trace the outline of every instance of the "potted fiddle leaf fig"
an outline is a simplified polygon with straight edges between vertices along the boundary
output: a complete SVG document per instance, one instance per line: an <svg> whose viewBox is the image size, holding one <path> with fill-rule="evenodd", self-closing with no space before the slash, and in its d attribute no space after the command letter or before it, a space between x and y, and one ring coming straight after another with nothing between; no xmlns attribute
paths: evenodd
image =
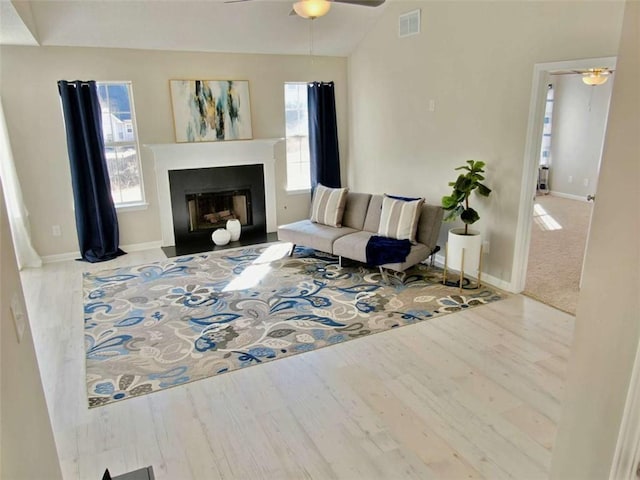
<svg viewBox="0 0 640 480"><path fill-rule="evenodd" d="M481 161L467 160L466 165L456 168L455 171L462 170L455 182L450 182L449 186L454 188L450 195L442 197L442 206L446 212L444 221L453 221L460 217L465 227L449 229L448 240L445 258L445 266L460 271L463 275L465 270L469 272L478 271L478 286L480 282L480 262L482 239L479 231L470 229L468 227L478 221L480 217L477 211L469 206L469 198L473 191L482 196L488 197L492 190L480 182L485 181L484 172L485 163Z"/></svg>
<svg viewBox="0 0 640 480"><path fill-rule="evenodd" d="M449 212L444 219L446 221L453 221L459 217L465 223L464 230L464 235L468 235L468 226L478 221L480 217L476 210L469 206L469 198L474 189L479 194L486 197L490 196L491 190L480 182L486 178L483 176L485 163L481 161L467 160L467 164L457 168L454 170L465 170L467 173L461 173L455 182L450 182L449 186L453 187L452 195L442 197L442 205L445 210Z"/></svg>

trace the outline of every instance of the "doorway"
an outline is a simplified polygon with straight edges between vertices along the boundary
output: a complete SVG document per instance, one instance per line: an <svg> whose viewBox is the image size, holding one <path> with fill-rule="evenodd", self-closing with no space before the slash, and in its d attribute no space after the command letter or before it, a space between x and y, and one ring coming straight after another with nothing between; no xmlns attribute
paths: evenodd
<svg viewBox="0 0 640 480"><path fill-rule="evenodd" d="M579 290L580 280L587 236L592 207L590 202L559 197L552 194L537 196L535 201L528 264L524 294L575 316Z"/></svg>
<svg viewBox="0 0 640 480"><path fill-rule="evenodd" d="M615 68L615 57L537 64L534 69L534 73L518 226L512 275L513 291L522 292L555 307L575 315L585 247L591 216L592 205L586 202L587 195L594 195L608 114L612 79L605 85L589 86L582 83L582 76L572 71L598 67ZM549 85L553 85L554 117L545 119L548 113ZM552 121L552 128L544 129L545 121ZM547 137L543 142L544 133L551 134L551 147ZM543 158L546 142L547 158Z"/></svg>

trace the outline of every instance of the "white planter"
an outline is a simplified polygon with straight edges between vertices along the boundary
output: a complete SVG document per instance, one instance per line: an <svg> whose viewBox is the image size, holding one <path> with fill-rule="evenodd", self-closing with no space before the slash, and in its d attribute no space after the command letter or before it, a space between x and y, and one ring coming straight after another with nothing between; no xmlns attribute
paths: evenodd
<svg viewBox="0 0 640 480"><path fill-rule="evenodd" d="M231 236L229 232L225 228L221 228L215 230L212 235L212 239L215 245L221 246L226 245L229 243Z"/></svg>
<svg viewBox="0 0 640 480"><path fill-rule="evenodd" d="M474 230L468 229L468 234L464 236L464 227L449 230L446 257L446 267L453 270L462 271L477 278L479 273L482 239L480 232ZM464 256L464 266L463 263L463 254Z"/></svg>
<svg viewBox="0 0 640 480"><path fill-rule="evenodd" d="M233 219L226 222L226 229L230 234L230 241L238 241L240 237L241 233L241 222L237 219Z"/></svg>

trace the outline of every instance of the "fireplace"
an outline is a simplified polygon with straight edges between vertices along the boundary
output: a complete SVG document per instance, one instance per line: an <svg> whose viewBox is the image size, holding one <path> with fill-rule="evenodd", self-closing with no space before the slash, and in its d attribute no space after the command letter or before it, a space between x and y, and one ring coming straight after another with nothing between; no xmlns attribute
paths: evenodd
<svg viewBox="0 0 640 480"><path fill-rule="evenodd" d="M176 202L170 187L169 175L177 171L198 171L221 167L238 166L261 166L263 171L263 193L261 200L266 208L266 233L277 231L276 212L276 189L275 160L276 148L282 156L285 146L282 138L237 141L153 144L144 145L152 152L156 175L160 228L163 248L176 245L173 210L176 205L185 219L189 219L186 195L207 192L205 186L198 187L182 194L181 202ZM243 189L242 185L220 185L208 191L221 192ZM251 196L252 207L255 207L255 195L252 191ZM247 238L244 232L253 226L243 227L243 237ZM254 212L252 219L254 226L257 219ZM210 235L208 244L211 245Z"/></svg>
<svg viewBox="0 0 640 480"><path fill-rule="evenodd" d="M240 219L243 237L266 233L266 221L263 165L242 165L233 166L177 170L169 171L169 180L175 242L176 247L196 242L210 241L211 233L218 228L224 228L228 219Z"/></svg>

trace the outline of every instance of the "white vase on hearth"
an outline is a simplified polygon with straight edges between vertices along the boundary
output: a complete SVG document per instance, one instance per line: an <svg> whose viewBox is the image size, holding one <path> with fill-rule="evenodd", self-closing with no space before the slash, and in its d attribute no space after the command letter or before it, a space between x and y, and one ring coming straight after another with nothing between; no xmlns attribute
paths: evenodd
<svg viewBox="0 0 640 480"><path fill-rule="evenodd" d="M241 222L237 219L230 219L232 220L227 220L226 225L226 229L230 234L230 241L238 241L240 237L241 233Z"/></svg>
<svg viewBox="0 0 640 480"><path fill-rule="evenodd" d="M231 236L227 230L223 228L219 228L214 231L212 235L212 239L215 245L220 246L226 245L229 243Z"/></svg>

